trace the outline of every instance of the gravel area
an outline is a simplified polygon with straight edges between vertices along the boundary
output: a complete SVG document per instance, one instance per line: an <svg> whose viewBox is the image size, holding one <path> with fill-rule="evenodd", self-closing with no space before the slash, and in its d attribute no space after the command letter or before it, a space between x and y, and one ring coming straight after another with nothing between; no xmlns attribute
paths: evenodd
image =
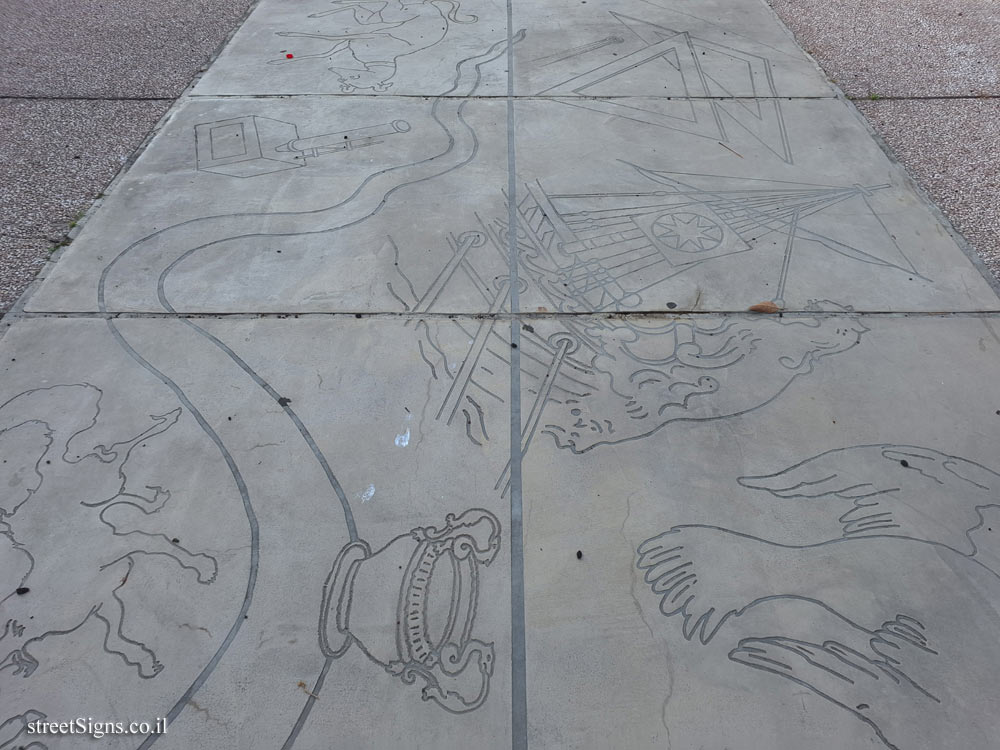
<svg viewBox="0 0 1000 750"><path fill-rule="evenodd" d="M1000 98L1000 0L768 0L802 45L855 103L903 164L1000 279Z"/></svg>
<svg viewBox="0 0 1000 750"><path fill-rule="evenodd" d="M83 214L149 132L245 14L254 0L143 0L0 0L0 187L0 314L15 302L71 226Z"/></svg>
<svg viewBox="0 0 1000 750"><path fill-rule="evenodd" d="M0 96L131 98L176 98L245 13L252 0L98 0L0 0Z"/></svg>
<svg viewBox="0 0 1000 750"><path fill-rule="evenodd" d="M53 247L63 240L67 230L104 188L171 103L163 101L35 100L0 99L0 160L5 178L0 182L0 249L2 260L0 275L0 310L6 309L29 283Z"/></svg>
<svg viewBox="0 0 1000 750"><path fill-rule="evenodd" d="M827 73L851 97L863 97L871 95L907 97L1000 95L1000 3L996 0L809 0L768 0L778 14L794 32L799 43L819 60Z"/></svg>

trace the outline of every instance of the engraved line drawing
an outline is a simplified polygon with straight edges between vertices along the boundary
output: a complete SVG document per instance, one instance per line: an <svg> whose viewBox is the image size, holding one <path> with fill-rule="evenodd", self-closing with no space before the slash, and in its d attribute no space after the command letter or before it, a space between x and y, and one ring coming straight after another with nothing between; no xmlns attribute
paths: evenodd
<svg viewBox="0 0 1000 750"><path fill-rule="evenodd" d="M580 454L595 447L645 437L672 421L715 419L745 413L773 401L797 376L809 374L820 360L855 347L868 329L847 307L826 301L809 303L805 310L842 312L847 316L790 319L734 315L715 322L698 319L561 321L564 331L548 339L526 331L521 343L522 379L534 399L522 429L522 449L527 451L537 430L550 434L558 446ZM557 311L596 312L636 309L651 288L698 265L755 249L754 243L773 234L782 237L775 299L783 303L792 252L808 247L918 276L890 236L863 250L810 228L809 217L852 199L864 205L873 188L825 186L745 180L654 171L632 165L640 175L666 188L646 193L559 194L546 191L539 183L528 184L517 209L519 233L516 239L523 289L536 289ZM418 348L433 378L452 381L435 417L448 423L463 422L470 441L480 445L489 438L484 413L492 403L504 403L497 377L509 363L509 343L490 315L473 325L464 321L420 321ZM431 312L449 285L464 284L489 303L489 313L504 312L509 291L504 277L495 275L508 261L505 222L479 219L480 227L450 238L452 257L423 292L417 292L405 269L396 264L387 286L407 312ZM745 382L764 382L757 393L746 393ZM496 486L506 492L506 468Z"/></svg>
<svg viewBox="0 0 1000 750"><path fill-rule="evenodd" d="M288 31L275 32L278 36L296 39L315 39L334 43L332 47L317 53L297 54L293 57L268 61L273 65L297 63L306 60L326 60L334 64L328 69L336 75L342 92L351 93L363 90L386 92L392 87L400 59L434 46L443 40L452 24L473 24L479 19L473 15L461 16L459 0L379 0L364 2L333 0L334 10L310 15L309 18L329 18L343 25L348 11L351 19L335 33L323 34Z"/></svg>
<svg viewBox="0 0 1000 750"><path fill-rule="evenodd" d="M739 477L738 482L744 487L766 491L780 499L821 504L840 514L836 518L843 526L843 538L878 535L902 536L940 543L963 555L974 556L978 551L972 535L984 525L983 510L1000 507L1000 475L977 463L920 446L883 444L856 446L831 450L771 475Z"/></svg>
<svg viewBox="0 0 1000 750"><path fill-rule="evenodd" d="M73 633L92 618L103 623L103 649L147 679L154 677L165 667L151 647L131 634L126 604L119 592L126 586L132 570L144 557L159 556L170 560L204 586L215 581L218 562L209 554L192 552L166 534L144 530L171 499L171 492L160 486L134 487L128 476L128 463L136 448L170 429L182 415L179 408L162 415L151 415L152 426L137 435L109 445L87 443L88 432L100 422L103 391L87 383L49 387L26 391L0 405L0 444L5 456L3 472L10 472L10 486L22 488L8 496L0 509L4 566L0 608L6 623L0 642L6 654L0 662L0 673L29 678L39 665L30 647L47 639ZM53 559L46 548L53 543L47 532L56 507L60 529L73 528L78 568L101 574L101 593L80 589L74 577L65 575L63 559ZM14 595L18 587L29 587L33 595L26 598ZM61 611L63 619L51 619ZM25 485L19 478L31 477Z"/></svg>
<svg viewBox="0 0 1000 750"><path fill-rule="evenodd" d="M172 270L189 258L220 243L257 236L288 237L331 232L362 222L380 211L397 190L458 170L474 159L478 151L478 137L462 116L468 100L481 83L481 67L503 56L508 46L524 39L524 30L455 65L454 85L431 103L431 117L448 137L447 147L420 160L372 172L345 201L315 211L224 215L191 220L154 232L122 250L105 268L98 287L98 308L105 313L113 303L118 276L134 257L141 258L147 269L147 299L154 300L167 312L176 312L165 293L165 283ZM170 389L220 451L242 500L250 531L251 561L243 605L216 653L166 715L168 724L176 719L207 679L211 676L241 630L261 579L265 591L283 588L280 582L295 572L259 566L259 528L253 501L259 490L249 485L237 461L201 409L212 406L212 393L198 395L198 372L177 369L169 375L152 363L156 352L146 356L144 340L112 317L106 321L111 335L129 356ZM315 518L325 517L330 499L341 508L350 541L359 541L350 503L326 459L292 405L222 341L190 319L178 318L192 350L214 349L235 364L234 378L249 378L267 397L245 403L262 425L268 421L275 402L288 419L289 440L303 439L327 478L332 498L306 498L303 502L315 502ZM318 673L308 697L283 746L291 749L305 724L335 658L323 655L317 642ZM161 735L148 735L139 750L151 747ZM184 389L191 389L203 407L196 405ZM187 384L183 389L175 378Z"/></svg>
<svg viewBox="0 0 1000 750"><path fill-rule="evenodd" d="M266 117L252 115L195 125L197 170L244 178L308 166L307 159L326 154L342 152L382 144L382 138L410 131L410 125L404 120L305 138L299 138L297 127L293 124Z"/></svg>
<svg viewBox="0 0 1000 750"><path fill-rule="evenodd" d="M628 310L641 304L643 292L706 261L756 249L767 239L779 237L783 252L774 301L782 306L792 256L807 249L831 252L851 260L891 268L923 280L868 202L875 191L887 189L889 185L844 187L657 171L631 164L638 174L666 188L645 193L549 194L538 184L530 185L517 210L533 232L525 265L542 284L549 298L562 311ZM869 244L862 249L810 227L809 218L849 201L871 227Z"/></svg>
<svg viewBox="0 0 1000 750"><path fill-rule="evenodd" d="M354 644L368 657L408 685L423 679L422 700L432 700L450 713L464 713L477 709L487 699L494 663L494 645L472 637L479 597L479 567L490 565L500 549L501 529L497 518L487 510L475 508L446 518L443 527L418 527L373 552L364 540L343 547L325 584L320 623L321 648L328 657L339 658ZM395 583L396 569L403 569L402 585ZM387 588L395 597L375 593ZM384 625L395 620L394 632Z"/></svg>
<svg viewBox="0 0 1000 750"><path fill-rule="evenodd" d="M775 263L774 302L783 305L792 258L807 251L829 252L854 261L895 270L923 280L870 205L870 196L889 185L844 187L666 172L629 165L645 178L665 188L646 192L563 194L546 191L539 183L529 184L517 208L522 235L518 237L522 265L555 309L564 312L628 311L640 307L645 292L704 263L755 250L761 252L765 240L776 238L781 264ZM859 221L872 229L866 246L860 248L811 226L810 219L847 202L861 211ZM459 267L467 275L478 244L463 246L443 270L436 285L423 296L421 304L403 303L411 313L429 310ZM504 228L480 228L479 233L491 237L497 246Z"/></svg>
<svg viewBox="0 0 1000 750"><path fill-rule="evenodd" d="M48 746L39 741L27 741L28 734L27 729L27 724L45 720L48 715L33 709L5 720L0 726L0 750L47 750Z"/></svg>
<svg viewBox="0 0 1000 750"><path fill-rule="evenodd" d="M631 38L642 43L638 48L580 73L574 72L539 91L538 95L564 97L556 100L563 104L710 139L724 144L732 143L735 136L748 137L788 164L795 163L769 58L695 37L688 32L665 28L641 19L608 11ZM547 67L606 46L607 39L569 51L567 56L542 64ZM677 97L650 99L662 92L652 86L664 82L670 82ZM741 91L750 91L751 96L739 99L724 81L737 78ZM619 97L634 97L623 102Z"/></svg>
<svg viewBox="0 0 1000 750"><path fill-rule="evenodd" d="M609 36L597 41L552 54L536 58L531 62L540 62L544 66L553 64L603 48L610 45L616 45L624 43L624 38L620 36Z"/></svg>
<svg viewBox="0 0 1000 750"><path fill-rule="evenodd" d="M989 734L976 720L997 697L989 666L1000 652L1000 616L989 604L1000 592L996 538L983 515L1000 507L1000 475L980 464L924 447L886 444L834 449L772 474L739 478L743 486L768 492L782 500L835 505L843 536L814 544L789 545L714 526L679 525L638 545L636 563L667 617L680 616L683 637L708 645L723 629L743 631L729 656L730 661L781 677L805 687L866 723L888 748L922 747L937 736L967 747L989 745ZM752 609L780 606L793 600L820 607L830 618L803 621L806 632L750 635L740 619Z"/></svg>

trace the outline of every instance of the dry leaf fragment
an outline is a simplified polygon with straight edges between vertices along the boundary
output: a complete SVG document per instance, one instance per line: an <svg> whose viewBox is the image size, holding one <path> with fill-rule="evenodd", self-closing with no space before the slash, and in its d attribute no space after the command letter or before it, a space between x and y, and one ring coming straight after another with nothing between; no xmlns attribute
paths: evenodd
<svg viewBox="0 0 1000 750"><path fill-rule="evenodd" d="M781 308L772 301L765 301L751 306L747 309L751 312L772 314L780 312Z"/></svg>
<svg viewBox="0 0 1000 750"><path fill-rule="evenodd" d="M304 692L311 697L317 700L319 696L315 694L308 689L308 685L303 681L299 681L297 685Z"/></svg>

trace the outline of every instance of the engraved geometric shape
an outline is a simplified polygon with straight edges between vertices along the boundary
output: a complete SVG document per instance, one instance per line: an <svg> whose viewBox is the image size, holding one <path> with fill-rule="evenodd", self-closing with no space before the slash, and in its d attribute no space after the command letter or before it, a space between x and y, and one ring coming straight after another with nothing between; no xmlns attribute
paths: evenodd
<svg viewBox="0 0 1000 750"><path fill-rule="evenodd" d="M654 239L673 250L689 253L702 253L716 248L723 241L724 231L719 223L699 214L687 212L665 213L654 220L651 229Z"/></svg>
<svg viewBox="0 0 1000 750"><path fill-rule="evenodd" d="M667 262L674 266L683 266L750 250L752 246L746 242L724 217L700 200L685 196L678 196L684 203L673 207L666 201L662 211L633 216L634 223L646 236Z"/></svg>
<svg viewBox="0 0 1000 750"><path fill-rule="evenodd" d="M275 148L298 138L296 125L278 120L253 115L208 123L200 123L195 126L197 163L198 170L245 178L304 166L304 160L295 152L279 152Z"/></svg>

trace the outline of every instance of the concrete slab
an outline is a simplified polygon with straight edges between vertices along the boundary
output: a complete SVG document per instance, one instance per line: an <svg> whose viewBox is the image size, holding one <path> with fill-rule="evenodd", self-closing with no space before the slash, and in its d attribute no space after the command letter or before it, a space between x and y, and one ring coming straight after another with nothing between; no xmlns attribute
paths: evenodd
<svg viewBox="0 0 1000 750"><path fill-rule="evenodd" d="M990 309L996 307L996 295L913 190L906 176L874 145L860 119L840 100L729 100L724 102L670 101L679 108L661 119L659 104L648 99L616 99L612 109L600 113L572 106L570 100L517 102L517 171L524 184L519 197L522 225L536 230L525 239L524 272L543 293L525 296L525 309L617 311L678 309L738 311L765 300L775 300L780 308L803 310L816 300L829 300L867 311ZM714 127L718 117L728 123L722 133ZM541 210L547 220L532 218ZM584 138L566 137L574 130Z"/></svg>
<svg viewBox="0 0 1000 750"><path fill-rule="evenodd" d="M604 97L829 97L835 94L823 75L804 55L792 37L763 3L734 3L723 1L655 3L644 0L592 0L588 3L568 0L513 5L514 28L527 30L524 42L517 47L515 70L515 93L519 96L562 96L589 99Z"/></svg>
<svg viewBox="0 0 1000 750"><path fill-rule="evenodd" d="M1000 517L995 442L1000 435L999 394L991 382L999 352L995 319L858 317L769 321L702 316L671 321L661 317L623 321L532 321L537 336L586 330L606 347L595 356L583 345L565 359L524 459L526 622L532 747L724 747L821 748L988 746L997 733L990 663L996 659ZM850 329L857 345L831 350L820 340L835 327ZM802 356L795 329L811 325L818 354ZM705 359L724 350L744 354L717 368ZM581 360L592 367L590 391L572 386L570 378L587 379ZM537 380L526 371L521 392ZM801 361L797 374L783 365Z"/></svg>
<svg viewBox="0 0 1000 750"><path fill-rule="evenodd" d="M876 149L848 104L834 98L685 99L690 114L654 108L648 122L620 116L666 105L664 97L605 98L598 110L574 97L517 97L520 29L502 6L412 2L291 5L264 2L207 79L203 95L188 97L0 340L0 550L4 563L0 746L31 743L29 723L84 715L124 721L168 719L168 732L110 739L116 748L539 747L969 748L988 747L997 732L995 673L1000 660L1000 467L991 450L1000 432L1000 316L994 294L898 169ZM418 19L446 19L444 40L366 81L382 95L218 96L318 88L326 72L293 84L255 70L250 59L288 22L332 9L314 20L418 31ZM699 39L739 24L762 44L794 52L757 0L705 5ZM578 47L607 23L608 7L572 11L553 4L550 20L567 19ZM449 97L402 94L439 91L444 70L456 77ZM781 314L748 313L744 306L776 299ZM80 743L46 734L46 750ZM651 266L641 266L642 241L655 248ZM506 96L479 96L500 83Z"/></svg>
<svg viewBox="0 0 1000 750"><path fill-rule="evenodd" d="M449 425L436 430L430 400L446 393L452 378L440 371L432 389L425 384L418 324L349 319L331 327L330 321L37 320L20 323L2 341L1 439L4 452L4 590L4 707L11 715L177 717L158 744L165 747L265 748L282 745L305 709L312 718L300 741L312 748L334 736L347 745L393 745L414 737L423 746L509 746L509 672L493 665L509 663L509 531L502 499L489 491L506 458L504 432L456 446ZM465 475L439 472L445 462L461 457ZM273 347L275 336L299 341L298 349ZM135 747L138 739L116 737L108 747ZM405 723L385 722L386 711L413 716ZM209 679L194 698L190 685Z"/></svg>
<svg viewBox="0 0 1000 750"><path fill-rule="evenodd" d="M489 46L507 39L506 6L496 0L481 0L475 4L457 2L433 3L404 0L384 4L344 3L315 0L289 3L278 0L262 0L219 58L194 89L196 95L323 94L387 94L399 96L436 96L450 92L457 61L483 53ZM506 95L506 72L502 68L485 73L478 95Z"/></svg>
<svg viewBox="0 0 1000 750"><path fill-rule="evenodd" d="M335 101L307 99L193 99L180 109L106 201L106 207L87 226L27 306L32 311L92 311L98 309L98 287L105 278L105 305L108 310L163 311L158 289L160 275L168 306L189 311L403 311L428 289L462 243L462 233L481 227L476 212L488 220L505 213L503 191L506 184L506 117L504 103L450 98L436 104L419 98L347 97ZM394 272L402 254L420 263L404 277ZM481 309L483 297L475 288L460 309ZM414 213L429 219L415 224Z"/></svg>
<svg viewBox="0 0 1000 750"><path fill-rule="evenodd" d="M509 251L495 228L506 220L506 111L501 101L348 96L320 101L310 99L192 99L178 111L26 306L36 312L97 310L96 290L104 274L106 309L116 311L247 312L362 312L428 309L441 313L487 311L493 303L492 279L507 272ZM577 107L573 100L519 100L514 108L519 210L528 233L524 238L525 309L575 311L740 310L769 299L788 309L811 309L820 300L868 311L943 311L997 309L997 295L912 188L905 174L878 149L855 113L839 100L672 100L667 110L654 100L625 98L608 102L607 112ZM529 214L541 211L548 219L540 225Z"/></svg>
<svg viewBox="0 0 1000 750"><path fill-rule="evenodd" d="M732 743L738 738L778 748L862 747L883 736L888 746L939 747L945 732L976 744L995 733L988 709L997 618L996 481L990 446L1000 430L992 382L1000 345L995 319L839 316L537 319L521 328L526 638L532 743L636 747L655 741ZM508 746L509 674L497 668L481 705L471 708L454 695L420 701L420 690L393 672L394 635L407 602L396 582L415 562L423 527L441 529L449 512L475 525L468 532L481 541L478 606L471 612L435 587L420 609L430 628L448 611L466 612L472 662L452 684L466 703L476 704L485 678L484 662L509 663L505 350L500 326L471 366L459 354L482 320L24 320L4 337L4 434L9 558L30 568L30 592L5 599L5 613L25 625L15 662L27 666L27 678L4 682L5 700L19 712L157 717L179 706L162 746L275 747L298 727L305 748L328 741L332 735L362 746ZM335 601L352 644L316 642L317 621L329 640L346 637L324 620L323 591L354 592ZM696 599L665 560L676 538ZM353 585L327 579L341 559L359 562ZM744 354L702 365L693 350ZM83 502L66 502L68 487L87 487ZM683 340L653 362L648 348ZM69 530L94 544L58 545ZM208 670L196 697L185 697L189 683ZM122 640L103 641L107 618ZM898 663L881 661L888 649L902 649ZM588 342L604 341L603 353L588 354ZM453 386L469 373L461 400ZM828 675L836 665L853 683ZM628 393L629 381L653 397Z"/></svg>

